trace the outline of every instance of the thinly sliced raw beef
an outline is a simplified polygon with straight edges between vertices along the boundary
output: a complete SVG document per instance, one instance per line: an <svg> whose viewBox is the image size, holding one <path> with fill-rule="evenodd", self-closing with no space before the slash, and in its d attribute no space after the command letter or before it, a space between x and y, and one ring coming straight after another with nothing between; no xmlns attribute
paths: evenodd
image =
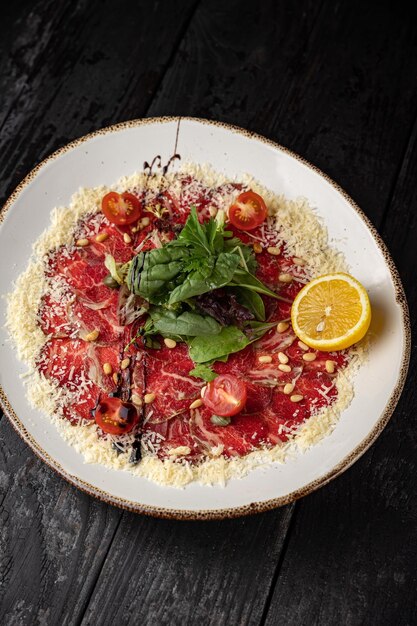
<svg viewBox="0 0 417 626"><path fill-rule="evenodd" d="M194 438L205 449L206 453L210 453L212 449L223 445L222 454L228 457L243 455L255 449L267 437L268 431L265 421L259 415L239 414L231 418L231 423L227 426L216 426L211 422L212 412L204 407L202 407L192 412L191 425L191 431Z"/></svg>
<svg viewBox="0 0 417 626"><path fill-rule="evenodd" d="M185 447L189 449L189 453L184 454L183 451L179 458L190 460L196 460L202 457L204 449L192 434L191 427L190 411L186 411L170 419L156 423L146 422L143 427L144 439L154 441L156 436L158 443L158 449L157 453L160 458L170 458L176 461L176 455L170 455L170 451Z"/></svg>
<svg viewBox="0 0 417 626"><path fill-rule="evenodd" d="M213 364L213 370L218 374L232 374L237 376L241 376L245 374L255 365L255 357L252 345L250 345L240 351L229 355L226 363L219 361Z"/></svg>
<svg viewBox="0 0 417 626"><path fill-rule="evenodd" d="M179 175L173 185L159 189L128 189L140 198L147 220L128 227L115 226L101 213L91 213L78 223L72 247L63 246L48 255L46 274L50 289L42 298L38 314L40 328L48 338L38 359L38 369L47 378L57 383L62 391L60 406L63 415L73 423L92 419L92 411L101 394L114 394L124 401L133 401L141 417L136 433L135 449L140 451L140 435L144 450L163 459L197 462L214 455L237 458L261 447L268 447L287 441L307 418L333 403L337 396L335 378L337 371L348 363L348 352L325 353L308 350L296 338L289 323L288 329L280 333L275 325L260 339L239 352L229 355L227 362L218 361L211 366L217 374L231 374L245 380L248 398L242 412L232 417L228 426L218 426L212 423L212 412L204 406L189 408L200 396L204 381L189 374L194 367L186 345L179 343L171 350L163 344L158 350L145 348L137 333L143 323L143 301L122 290L113 290L102 283L108 272L104 262L107 254L112 255L117 263L125 264L138 252L160 247L175 236L187 219L192 205L197 207L200 221L206 220L219 209L227 208L245 187L231 182L211 188L189 175ZM248 245L260 244L262 249L256 256L258 278L290 302L264 297L267 322L276 323L290 318L291 302L310 277L302 260L288 256L285 245L271 220L249 232L240 231L230 225L230 231ZM315 353L312 361L303 359L306 352ZM280 274L291 274L291 280L279 280ZM87 341L92 331L99 332L94 341Z"/></svg>
<svg viewBox="0 0 417 626"><path fill-rule="evenodd" d="M170 349L164 346L159 350L150 350L146 358L146 393L155 395L153 402L146 407L145 416L145 422L157 423L169 420L180 413L187 412L191 403L199 398L204 382L188 375L190 371L195 365L188 355L188 347L184 344L177 344L176 348Z"/></svg>
<svg viewBox="0 0 417 626"><path fill-rule="evenodd" d="M100 392L100 388L89 376L90 359L86 355L86 345L84 341L65 339L50 339L44 346L40 354L37 365L40 372L47 378L58 384L65 391L64 398L68 399L63 409L64 415L72 421L81 418L92 419L91 410L94 406Z"/></svg>
<svg viewBox="0 0 417 626"><path fill-rule="evenodd" d="M72 319L78 322L80 328L79 333L80 337L85 339L88 334L95 330L100 331L96 341L101 345L106 345L110 343L117 342L124 335L124 327L118 324L118 320L115 320L115 314L111 307L95 310L88 307L82 301L78 300L71 306Z"/></svg>
<svg viewBox="0 0 417 626"><path fill-rule="evenodd" d="M42 296L38 314L39 325L45 335L50 335L57 338L64 338L70 336L77 331L78 325L70 322L68 315L69 308L72 303L71 298L63 299L56 299L47 293Z"/></svg>

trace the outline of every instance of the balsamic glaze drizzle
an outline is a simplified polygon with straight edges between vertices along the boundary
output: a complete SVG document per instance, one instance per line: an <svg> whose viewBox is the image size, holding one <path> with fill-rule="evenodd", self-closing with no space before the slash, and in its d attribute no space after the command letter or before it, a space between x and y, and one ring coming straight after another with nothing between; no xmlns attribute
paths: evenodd
<svg viewBox="0 0 417 626"><path fill-rule="evenodd" d="M180 126L181 122L181 118L179 116L177 124L175 142L173 154L168 160L166 164L162 166L162 159L160 155L156 155L151 162L145 161L143 165L143 169L146 175L146 179L144 191L144 203L146 207L147 180L155 174L155 169L160 170L164 178L167 174L172 163L177 160L181 160L181 156L177 151ZM130 387L132 362L127 369L123 372L116 389L111 395L122 398L122 400L129 401L131 396L131 391ZM131 452L129 462L136 465L142 458L141 447L143 417L143 408L142 410L142 422L138 426L138 430L131 448ZM113 444L113 447L119 455L121 451L117 444ZM158 196L162 194L164 190L160 189ZM97 408L98 400L96 406Z"/></svg>

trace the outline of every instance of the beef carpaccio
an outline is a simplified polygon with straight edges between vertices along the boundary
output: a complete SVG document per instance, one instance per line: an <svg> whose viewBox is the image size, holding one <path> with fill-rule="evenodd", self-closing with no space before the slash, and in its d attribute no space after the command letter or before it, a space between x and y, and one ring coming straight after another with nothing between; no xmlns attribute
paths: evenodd
<svg viewBox="0 0 417 626"><path fill-rule="evenodd" d="M193 469L216 458L225 462L247 457L259 449L263 452L284 447L309 421L337 404L339 372L349 363L349 351L323 353L310 349L295 337L290 322L291 301L317 270L319 259L302 257L303 247L294 238L297 228L302 234L300 212L307 210L303 204L290 208L299 221L291 232L292 241L285 241L286 228L279 228L279 214L272 206L268 220L249 232L230 227L234 235L254 250L257 265L255 274L268 288L283 297L282 301L263 295L268 330L260 339L210 365L215 374L231 374L245 382L247 395L244 408L222 425L213 420L213 413L200 399L206 381L190 374L195 366L185 342L165 342L157 336L149 343L142 338L141 299L128 292L124 286L117 289L107 280L106 255L111 255L117 264L128 263L138 252L151 250L175 239L187 220L191 207L195 205L200 223L224 210L238 194L250 187L247 182L209 182L200 176L182 172L158 178L159 184L143 175L120 190L135 194L142 206L141 219L127 226L112 224L96 206L84 211L74 226L71 241L52 249L43 257L44 285L35 320L45 338L36 358L36 368L41 377L49 381L56 397L56 415L83 434L87 425L95 426L98 445L106 445L120 466L135 468L150 457L165 464L190 465ZM95 422L95 411L103 398L120 400L135 409L128 435L105 432ZM329 255L330 265L340 263L337 254ZM309 213L307 230L316 218ZM325 252L319 240L321 259ZM285 199L274 202L284 206Z"/></svg>

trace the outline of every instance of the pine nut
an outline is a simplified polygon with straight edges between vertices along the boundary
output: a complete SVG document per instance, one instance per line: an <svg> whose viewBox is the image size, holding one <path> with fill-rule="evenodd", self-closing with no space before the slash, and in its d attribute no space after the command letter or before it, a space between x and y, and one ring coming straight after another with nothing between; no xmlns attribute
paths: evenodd
<svg viewBox="0 0 417 626"><path fill-rule="evenodd" d="M295 402L299 402L304 399L302 395L294 394L296 395L291 395L290 399L291 401L297 403Z"/></svg>
<svg viewBox="0 0 417 626"><path fill-rule="evenodd" d="M130 358L124 358L121 362L120 366L122 371L128 368L130 364Z"/></svg>
<svg viewBox="0 0 417 626"><path fill-rule="evenodd" d="M253 245L253 249L255 254L257 254L261 253L263 249L260 243L256 242Z"/></svg>
<svg viewBox="0 0 417 626"><path fill-rule="evenodd" d="M189 409L195 409L203 405L203 401L199 398L200 399L197 399L193 402L190 404Z"/></svg>
<svg viewBox="0 0 417 626"><path fill-rule="evenodd" d="M112 374L112 365L109 363L107 362L103 364L103 370L104 374L108 375Z"/></svg>
<svg viewBox="0 0 417 626"><path fill-rule="evenodd" d="M148 393L144 395L144 400L145 404L150 404L155 400L156 394L154 393Z"/></svg>
<svg viewBox="0 0 417 626"><path fill-rule="evenodd" d="M279 275L278 279L279 281L284 283L288 283L292 282L293 278L294 277L290 274L286 273L283 273Z"/></svg>
<svg viewBox="0 0 417 626"><path fill-rule="evenodd" d="M142 405L142 398L137 394L132 394L131 400L133 404L140 406Z"/></svg>
<svg viewBox="0 0 417 626"><path fill-rule="evenodd" d="M279 366L278 364L278 369L283 372L291 372L292 369L291 366L290 366L286 364L280 364Z"/></svg>
<svg viewBox="0 0 417 626"><path fill-rule="evenodd" d="M100 243L105 241L109 236L107 232L101 232L103 233L99 233L95 238L95 241Z"/></svg>
<svg viewBox="0 0 417 626"><path fill-rule="evenodd" d="M305 261L302 259L298 257L293 257L293 263L298 266L303 266L305 265Z"/></svg>
<svg viewBox="0 0 417 626"><path fill-rule="evenodd" d="M335 369L335 362L331 360L326 360L325 367L327 372L331 374L334 373Z"/></svg>
<svg viewBox="0 0 417 626"><path fill-rule="evenodd" d="M311 362L315 360L317 355L314 353L310 352L303 354L303 360L307 362Z"/></svg>
<svg viewBox="0 0 417 626"><path fill-rule="evenodd" d="M150 218L148 217L143 217L140 221L140 225L142 228L147 227L150 223Z"/></svg>
<svg viewBox="0 0 417 626"><path fill-rule="evenodd" d="M267 355L263 356L260 356L258 359L259 362L262 363L268 363L272 362L272 357Z"/></svg>
<svg viewBox="0 0 417 626"><path fill-rule="evenodd" d="M289 329L289 323L285 322L279 322L277 326L277 331L280 333L282 333Z"/></svg>
<svg viewBox="0 0 417 626"><path fill-rule="evenodd" d="M271 246L267 248L267 252L272 255L275 256L276 256L280 255L281 251L280 248L273 246Z"/></svg>
<svg viewBox="0 0 417 626"><path fill-rule="evenodd" d="M168 348L172 349L176 347L177 343L175 340L169 338L165 338L164 341L164 343Z"/></svg>
<svg viewBox="0 0 417 626"><path fill-rule="evenodd" d="M119 379L119 374L116 372L114 372L112 378L113 378L113 382L117 385L118 385Z"/></svg>
<svg viewBox="0 0 417 626"><path fill-rule="evenodd" d="M83 247L88 246L89 244L89 240L85 238L81 238L76 241L76 246Z"/></svg>
<svg viewBox="0 0 417 626"><path fill-rule="evenodd" d="M96 340L98 338L99 334L99 330L96 329L92 331L85 336L85 341L91 342Z"/></svg>
<svg viewBox="0 0 417 626"><path fill-rule="evenodd" d="M287 383L284 387L283 392L285 393L283 394L289 395L293 392L295 385L291 383Z"/></svg>
<svg viewBox="0 0 417 626"><path fill-rule="evenodd" d="M309 350L309 348L304 342L300 341L298 341L298 345L301 349L305 351Z"/></svg>
<svg viewBox="0 0 417 626"><path fill-rule="evenodd" d="M123 237L124 241L126 244L130 244L132 240L129 234L128 233L124 233Z"/></svg>
<svg viewBox="0 0 417 626"><path fill-rule="evenodd" d="M210 216L214 218L217 214L218 211L216 207L210 206L209 208L209 212Z"/></svg>
<svg viewBox="0 0 417 626"><path fill-rule="evenodd" d="M284 364L288 363L289 359L287 355L285 353L281 352L279 352L278 355L278 359L280 363Z"/></svg>

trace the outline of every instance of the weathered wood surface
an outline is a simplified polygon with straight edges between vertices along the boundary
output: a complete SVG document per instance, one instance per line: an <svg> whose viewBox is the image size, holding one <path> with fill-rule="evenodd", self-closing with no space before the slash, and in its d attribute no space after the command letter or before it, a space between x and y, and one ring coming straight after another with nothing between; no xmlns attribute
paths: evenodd
<svg viewBox="0 0 417 626"><path fill-rule="evenodd" d="M416 60L417 44L413 16L386 2L246 2L210 0L166 3L100 2L52 3L46 0L28 6L21 1L0 9L7 35L1 43L0 87L2 91L0 157L3 198L38 160L67 141L101 126L143 115L186 114L228 121L261 132L304 155L341 183L375 222L390 246L403 276L413 313L416 305L413 270L416 263L413 241L417 149L412 131L417 109ZM297 504L252 518L213 523L184 523L155 520L122 512L74 490L34 457L3 418L0 423L1 452L0 463L0 622L7 624L217 624L411 624L416 622L414 595L415 586L416 534L414 414L415 394L411 380L391 423L371 450L348 472L331 484Z"/></svg>

